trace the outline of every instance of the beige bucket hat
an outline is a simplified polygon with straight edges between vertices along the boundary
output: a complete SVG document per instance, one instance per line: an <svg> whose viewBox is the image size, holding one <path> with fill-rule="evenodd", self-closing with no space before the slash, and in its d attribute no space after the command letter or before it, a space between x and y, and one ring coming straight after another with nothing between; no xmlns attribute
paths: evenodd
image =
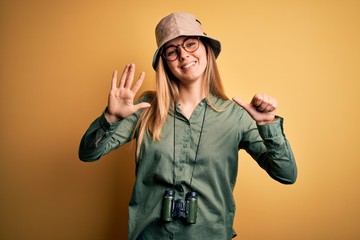
<svg viewBox="0 0 360 240"><path fill-rule="evenodd" d="M152 65L155 70L156 69L161 52L161 50L165 43L176 38L180 36L198 36L206 39L206 41L210 46L213 50L216 58L217 58L221 50L221 43L217 40L206 35L203 30L200 21L195 18L192 14L186 13L173 13L161 19L157 26L155 30L156 40L158 48L155 52L153 59Z"/></svg>

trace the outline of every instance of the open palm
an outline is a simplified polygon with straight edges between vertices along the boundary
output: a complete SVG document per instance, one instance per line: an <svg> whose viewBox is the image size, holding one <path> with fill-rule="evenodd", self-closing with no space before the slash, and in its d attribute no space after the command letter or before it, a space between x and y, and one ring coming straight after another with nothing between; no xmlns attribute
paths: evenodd
<svg viewBox="0 0 360 240"><path fill-rule="evenodd" d="M107 120L111 122L121 120L119 119L125 118L131 115L140 109L150 107L150 104L145 102L134 105L134 100L135 96L142 84L145 76L143 71L136 82L132 88L133 79L134 81L135 65L133 64L129 64L125 66L125 67L118 85L118 72L114 70L112 81L111 88L108 99L107 114L106 116Z"/></svg>

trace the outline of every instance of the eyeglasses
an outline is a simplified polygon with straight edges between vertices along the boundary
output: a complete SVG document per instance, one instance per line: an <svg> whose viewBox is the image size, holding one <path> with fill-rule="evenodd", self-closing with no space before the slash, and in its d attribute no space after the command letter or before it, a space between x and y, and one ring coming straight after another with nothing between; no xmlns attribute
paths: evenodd
<svg viewBox="0 0 360 240"><path fill-rule="evenodd" d="M172 45L168 46L165 48L163 50L162 56L168 61L175 61L179 56L179 49L177 49L181 46L186 52L190 52L190 53L194 52L199 48L200 42L200 37L189 37L191 38L186 38L183 42L183 43L176 45Z"/></svg>

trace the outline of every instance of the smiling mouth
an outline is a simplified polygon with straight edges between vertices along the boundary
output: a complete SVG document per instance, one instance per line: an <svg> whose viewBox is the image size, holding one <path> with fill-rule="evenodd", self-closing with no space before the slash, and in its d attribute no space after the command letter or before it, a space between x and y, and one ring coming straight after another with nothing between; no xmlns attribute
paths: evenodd
<svg viewBox="0 0 360 240"><path fill-rule="evenodd" d="M186 64L186 65L181 67L181 69L187 70L188 69L195 65L195 62L193 62Z"/></svg>

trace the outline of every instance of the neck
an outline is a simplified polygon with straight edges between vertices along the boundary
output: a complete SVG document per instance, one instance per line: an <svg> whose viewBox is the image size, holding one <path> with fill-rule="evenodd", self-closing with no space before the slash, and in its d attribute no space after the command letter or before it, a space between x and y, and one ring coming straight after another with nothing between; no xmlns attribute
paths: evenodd
<svg viewBox="0 0 360 240"><path fill-rule="evenodd" d="M180 86L179 90L180 98L179 97L179 102L183 105L197 105L201 100L205 98L205 94L203 90L200 88L181 88Z"/></svg>
<svg viewBox="0 0 360 240"><path fill-rule="evenodd" d="M182 110L184 115L189 119L192 113L198 104L205 98L205 94L202 87L200 86L186 86L180 85L179 88L179 92L180 96L179 101L181 110Z"/></svg>

